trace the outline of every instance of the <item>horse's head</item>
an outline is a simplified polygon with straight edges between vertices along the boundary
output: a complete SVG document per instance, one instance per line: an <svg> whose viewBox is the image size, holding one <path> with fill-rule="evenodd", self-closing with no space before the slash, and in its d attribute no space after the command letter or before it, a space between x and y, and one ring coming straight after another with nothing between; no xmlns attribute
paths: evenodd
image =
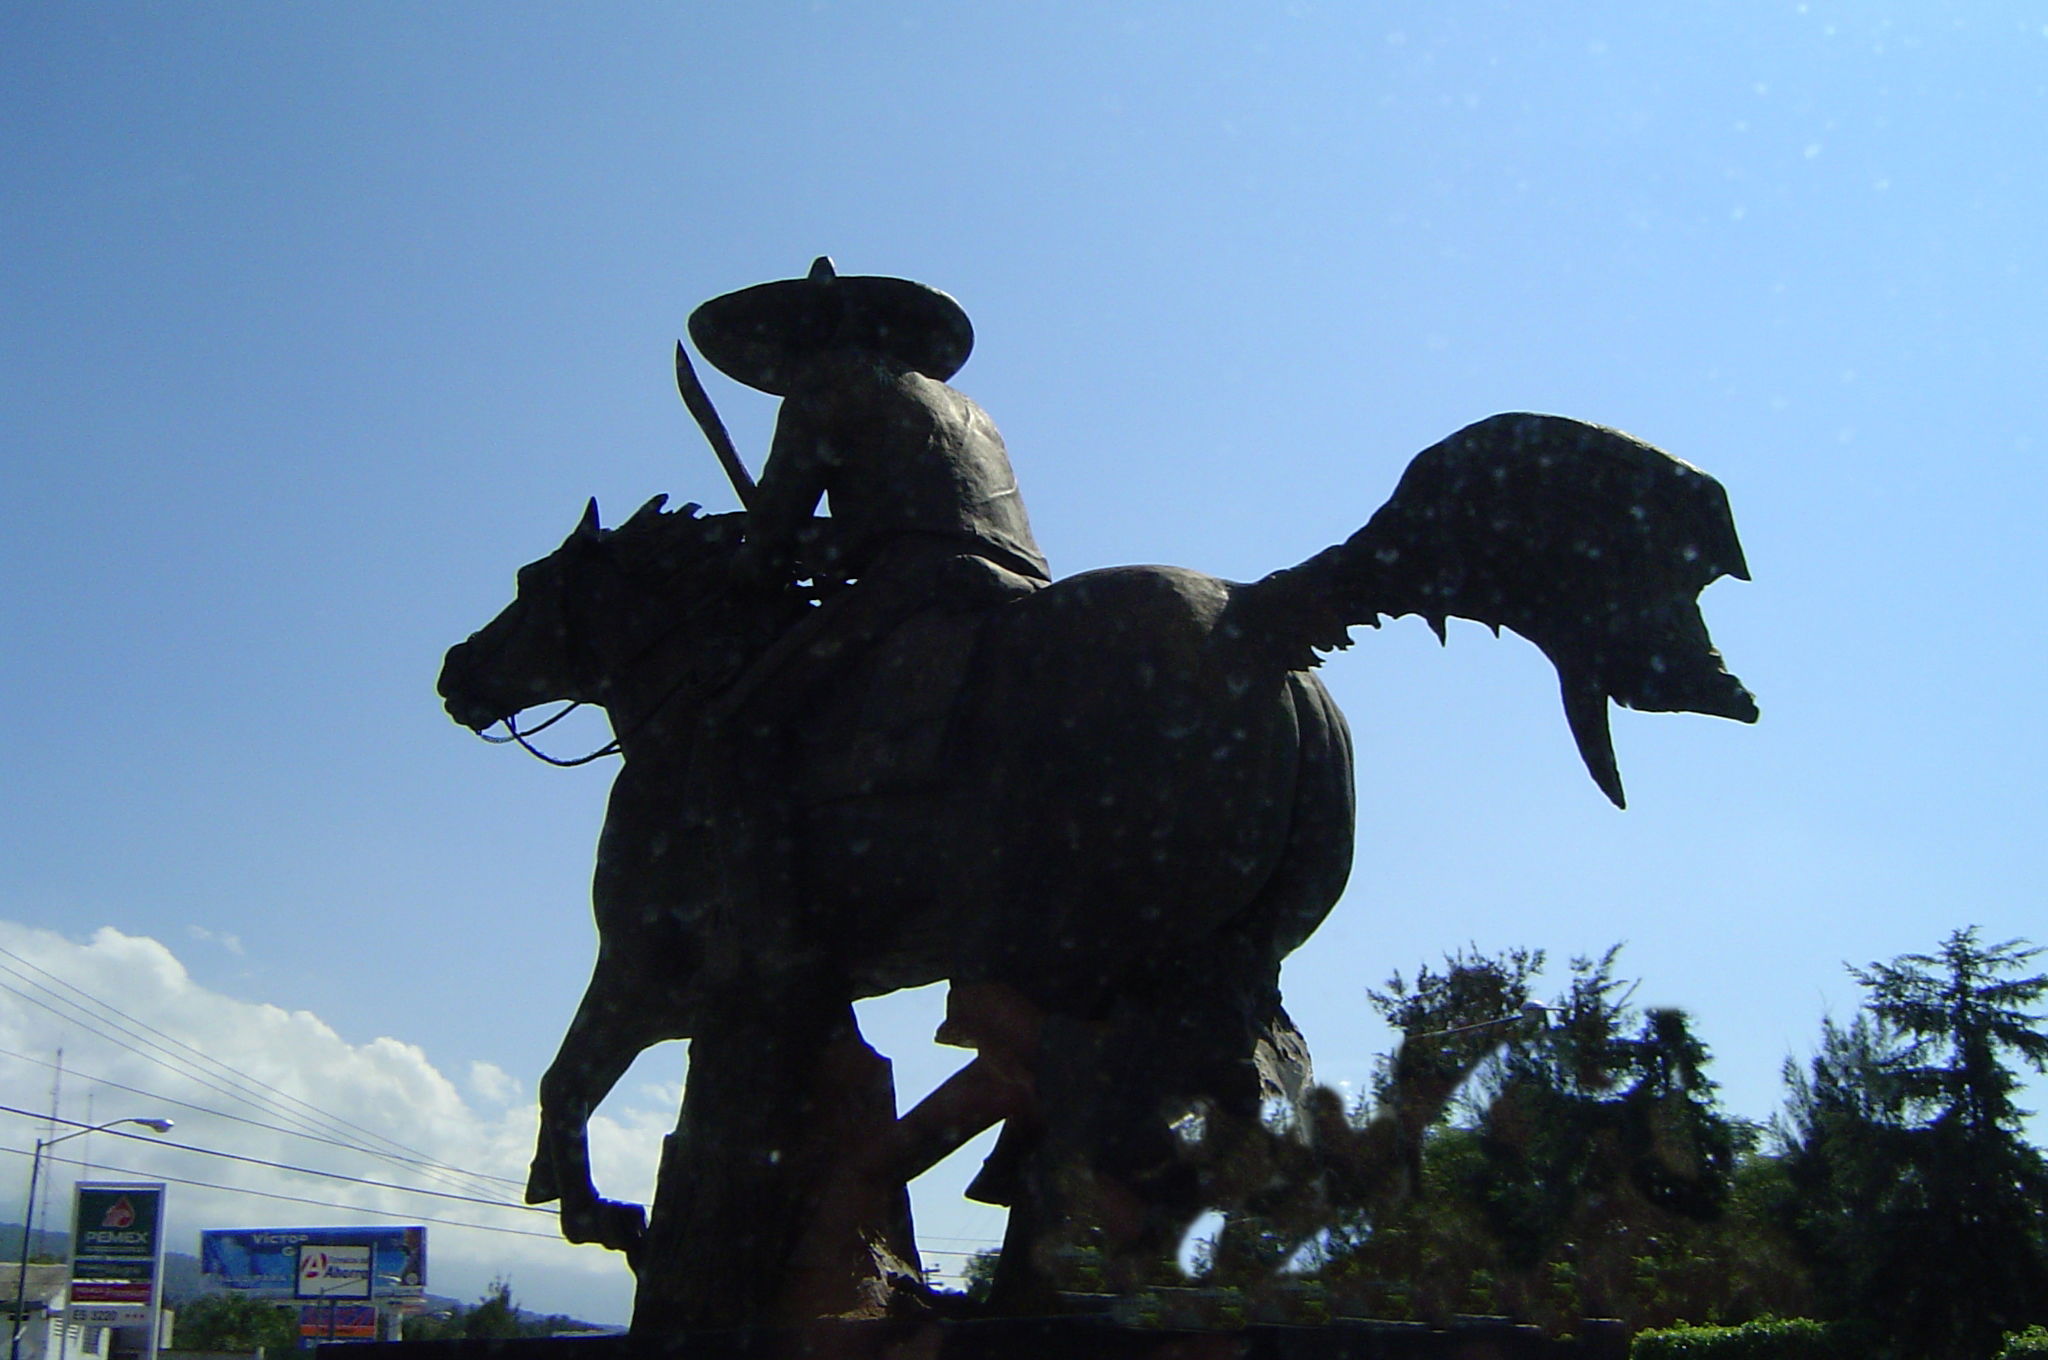
<svg viewBox="0 0 2048 1360"><path fill-rule="evenodd" d="M478 732L535 704L572 699L614 708L648 687L641 671L673 661L668 643L687 644L697 639L677 637L687 623L703 627L705 604L725 597L726 565L741 536L740 515L700 516L696 505L663 514L664 497L656 496L616 529L602 529L594 499L575 528L555 551L518 571L516 599L491 622L448 652L437 687L452 718ZM700 672L715 659L701 648L662 681L664 694L705 678Z"/></svg>

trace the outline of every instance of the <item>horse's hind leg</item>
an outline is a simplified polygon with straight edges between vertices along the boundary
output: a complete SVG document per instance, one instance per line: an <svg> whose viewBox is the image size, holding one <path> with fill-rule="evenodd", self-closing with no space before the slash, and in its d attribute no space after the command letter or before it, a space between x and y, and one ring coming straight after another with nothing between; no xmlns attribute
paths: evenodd
<svg viewBox="0 0 2048 1360"><path fill-rule="evenodd" d="M1172 1160L1172 1136L1152 1106L1152 1088L1140 1071L1149 1064L1124 1016L1094 1021L1056 1014L1046 1017L1033 1074L1038 1116L1017 1138L1006 1129L1010 1164L996 1173L1011 1209L988 1304L999 1315L1056 1312L1059 1291L1090 1291L1135 1285L1159 1263L1147 1259L1141 1269L1127 1269L1131 1245L1144 1238L1149 1205L1139 1183Z"/></svg>
<svg viewBox="0 0 2048 1360"><path fill-rule="evenodd" d="M1211 1203L1216 1170L1238 1170L1260 1141L1261 1078L1254 1051L1275 1023L1286 1025L1271 978L1242 962L1257 955L1248 942L1224 936L1157 968L1149 985L1123 995L1100 1022L1055 1016L1047 1021L1036 1075L1045 1135L1026 1154L990 1304L1000 1311L1041 1311L1054 1307L1060 1289L1128 1290L1178 1277L1177 1259L1189 1229ZM1197 1145L1185 1143L1173 1126L1185 1114L1199 1114L1206 1128Z"/></svg>

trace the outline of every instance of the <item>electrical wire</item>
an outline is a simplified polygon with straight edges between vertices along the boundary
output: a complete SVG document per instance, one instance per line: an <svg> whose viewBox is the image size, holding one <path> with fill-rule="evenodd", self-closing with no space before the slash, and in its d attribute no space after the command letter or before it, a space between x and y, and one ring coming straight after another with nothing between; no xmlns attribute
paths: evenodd
<svg viewBox="0 0 2048 1360"><path fill-rule="evenodd" d="M213 1157L286 1172L343 1181L370 1187L524 1212L551 1214L555 1211L538 1206L466 1195L423 1187L401 1185L343 1173L272 1161L240 1154L131 1133L118 1128L89 1126L73 1120L0 1104L0 1112L37 1120L51 1119L58 1123L109 1134L148 1145Z"/></svg>
<svg viewBox="0 0 2048 1360"><path fill-rule="evenodd" d="M66 1070L92 1082L228 1120L411 1166L444 1179L455 1176L517 1186L518 1180L446 1166L403 1144L349 1121L259 1079L236 1073L221 1062L0 946L0 955L44 976L127 1022L231 1074L230 1080L243 1081L312 1112L317 1118L401 1150L401 1155L305 1129L286 1128L169 1097L72 1069ZM94 1015L83 1007L1 963L0 970L81 1014L82 1020L68 1018L48 1003L0 981L0 988L72 1023L81 1023L99 1038L225 1096L261 1110L268 1102L218 1083L209 1073L179 1067L189 1060L119 1024ZM310 1175L405 1194L416 1194L486 1207L554 1215L554 1209L382 1181L105 1129L99 1130L139 1142L295 1174ZM291 1195L157 1174L154 1178L194 1187L370 1214L384 1211ZM1000 1243L994 1239L934 1238L929 1240L983 1245L976 1250L920 1246L925 1255L969 1258ZM552 1240L555 1234L414 1215L424 1222ZM95 1027L103 1023L165 1055L159 1058ZM100 1165L106 1171L131 1175L151 1174L51 1155L50 1160L76 1166ZM267 1105L276 1116L316 1127L311 1119L283 1106ZM46 1121L51 1116L0 1104L0 1112ZM45 1067L54 1065L0 1048L0 1054ZM0 1151L29 1156L21 1149L0 1146ZM77 1121L58 1118L57 1123L77 1125Z"/></svg>
<svg viewBox="0 0 2048 1360"><path fill-rule="evenodd" d="M122 1010L46 969L0 946L0 955L53 981L96 1006L190 1054L195 1058L227 1072L232 1080L245 1081L283 1100L302 1107L321 1118L417 1157L425 1156L419 1151L334 1114L260 1079L236 1071L211 1055ZM49 990L23 977L44 992ZM18 978L22 976L11 969L4 969ZM163 1047L145 1039L153 1047Z"/></svg>
<svg viewBox="0 0 2048 1360"><path fill-rule="evenodd" d="M309 1129L309 1136L319 1137L342 1130L353 1130L410 1156L397 1155L376 1147L348 1143L368 1155L412 1164L445 1181L470 1174L453 1168L438 1171L424 1153L326 1111L254 1077L246 1078L249 1083L303 1107L335 1127L322 1129L310 1119L286 1107L271 1104L247 1091L224 1086L210 1072L190 1070L190 1063L167 1048L89 1010L0 962L0 971L25 983L81 1015L82 1019L65 1015L48 1002L1 981L0 988L71 1023L82 1024L96 1036L216 1092ZM0 946L0 955L40 974L132 1024L156 1034L206 1062L225 1070L230 1083L245 1079L224 1063L96 998L91 994ZM148 1053L95 1026L106 1024L163 1055Z"/></svg>
<svg viewBox="0 0 2048 1360"><path fill-rule="evenodd" d="M95 1167L108 1172L200 1188L385 1217L391 1216L384 1210L202 1181L98 1163L90 1163L45 1152L44 1160L82 1168ZM415 1214L408 1214L421 1222L547 1240L559 1240L557 1234L460 1221ZM980 1252L962 1249L932 1248L920 1245L920 1255L970 1258ZM31 1155L28 1150L0 1145L0 1152L26 1157ZM999 1248L1000 1241L989 1238L981 1250ZM940 1238L936 1240L973 1242L978 1239Z"/></svg>
<svg viewBox="0 0 2048 1360"><path fill-rule="evenodd" d="M483 1172L467 1171L436 1161L416 1161L373 1152L357 1145L246 1117L129 1085L67 1066L62 1069L65 1075L77 1077L91 1084L127 1092L154 1101L271 1132L350 1151L361 1152L425 1169L459 1173L470 1178L494 1182L516 1188L523 1187L524 1181ZM58 1064L0 1047L0 1056L55 1070Z"/></svg>
<svg viewBox="0 0 2048 1360"><path fill-rule="evenodd" d="M129 1053L166 1069L178 1076L257 1109L267 1108L262 1099L222 1083L210 1073L192 1070L164 1049L161 1054L148 1052L125 1040L139 1038L131 1034L119 1037L98 1026L109 1023L76 1004L0 965L0 972L13 976L46 993L57 1003L68 1007L77 1014L68 1014L53 1003L1 981L0 989L48 1012L67 1024L83 1026L87 1032ZM287 1109L272 1108L278 1116L309 1127L311 1121ZM386 1155L372 1148L359 1148L373 1155ZM150 1044L160 1050L163 1046Z"/></svg>
<svg viewBox="0 0 2048 1360"><path fill-rule="evenodd" d="M44 1160L82 1168L92 1168L136 1178L346 1211L384 1218L393 1217L388 1211L361 1206L177 1177L165 1174L84 1161L45 1152ZM559 1240L558 1234L461 1221L410 1213L405 1216L424 1223L549 1240ZM27 1157L32 1155L29 1150L0 1145L0 1152Z"/></svg>

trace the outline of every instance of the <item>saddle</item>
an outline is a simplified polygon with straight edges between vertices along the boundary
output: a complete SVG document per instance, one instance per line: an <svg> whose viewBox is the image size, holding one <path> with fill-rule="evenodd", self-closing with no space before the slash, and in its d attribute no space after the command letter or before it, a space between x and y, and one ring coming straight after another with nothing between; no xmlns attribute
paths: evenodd
<svg viewBox="0 0 2048 1360"><path fill-rule="evenodd" d="M816 723L804 731L796 793L804 807L849 798L924 790L942 782L948 739L987 614L930 611L911 617L869 648L825 703Z"/></svg>
<svg viewBox="0 0 2048 1360"><path fill-rule="evenodd" d="M801 727L793 792L799 805L807 807L845 799L929 791L947 782L953 741L982 635L1002 609L1034 592L1039 584L976 558L962 556L952 561L926 602L892 624L850 658Z"/></svg>

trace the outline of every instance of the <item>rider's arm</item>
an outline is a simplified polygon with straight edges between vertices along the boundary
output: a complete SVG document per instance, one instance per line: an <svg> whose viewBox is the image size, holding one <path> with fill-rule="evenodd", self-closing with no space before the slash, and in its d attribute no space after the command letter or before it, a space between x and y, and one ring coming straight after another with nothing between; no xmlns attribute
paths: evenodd
<svg viewBox="0 0 2048 1360"><path fill-rule="evenodd" d="M762 582L785 583L792 578L799 529L807 523L827 489L829 475L828 448L814 400L793 394L781 408L769 456L760 476L748 522L745 564Z"/></svg>

